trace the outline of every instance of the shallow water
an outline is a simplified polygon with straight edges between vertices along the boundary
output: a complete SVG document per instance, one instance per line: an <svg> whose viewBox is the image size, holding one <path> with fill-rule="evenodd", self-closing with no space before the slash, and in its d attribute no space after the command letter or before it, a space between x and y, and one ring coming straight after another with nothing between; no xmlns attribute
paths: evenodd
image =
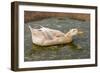
<svg viewBox="0 0 100 73"><path fill-rule="evenodd" d="M90 23L87 21L83 21L72 19L70 19L66 17L62 18L64 19L54 18L55 17L51 18L45 19L39 21L35 21L27 23L24 26L24 61L34 61L49 60L60 60L75 59L83 59L90 58ZM31 33L27 25L27 24L31 25L34 28L39 28L40 26L41 25L45 27L51 28L52 29L56 29L61 31L65 33L68 32L69 29L75 28L79 28L84 31L84 35L79 37L80 36L76 36L73 38L73 42L69 43L70 44L57 45L44 47L38 46L32 43L31 34Z"/></svg>

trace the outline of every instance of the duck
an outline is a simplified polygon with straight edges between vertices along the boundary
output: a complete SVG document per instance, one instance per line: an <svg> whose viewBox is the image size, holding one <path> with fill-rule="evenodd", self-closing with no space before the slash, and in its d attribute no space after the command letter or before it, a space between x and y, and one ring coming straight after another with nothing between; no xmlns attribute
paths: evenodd
<svg viewBox="0 0 100 73"><path fill-rule="evenodd" d="M71 43L73 39L74 36L77 35L83 34L84 33L77 28L70 29L67 33L63 33L62 31L58 30L45 27L41 26L39 29L33 28L29 25L29 28L31 32L32 39L32 43L33 43L40 46L50 46L60 44L64 44Z"/></svg>

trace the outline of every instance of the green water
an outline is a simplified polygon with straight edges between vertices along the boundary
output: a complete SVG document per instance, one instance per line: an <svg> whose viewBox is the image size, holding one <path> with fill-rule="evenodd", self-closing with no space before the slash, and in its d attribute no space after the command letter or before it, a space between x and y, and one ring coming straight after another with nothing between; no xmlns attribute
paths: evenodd
<svg viewBox="0 0 100 73"><path fill-rule="evenodd" d="M55 17L51 18L45 19L39 21L35 21L27 23L24 26L24 61L40 61L44 60L42 61L47 60L60 60L75 59L85 59L90 58L90 25L89 21L83 21L72 19L68 19L70 18L64 17L63 19L55 18L57 17L53 18ZM41 25L45 27L46 27L59 30L65 33L70 29L75 28L79 28L84 31L84 35L81 37L77 36L73 37L73 41L72 42L68 44L49 46L44 47L38 46L32 43L31 34L31 33L27 25L27 24L31 25L34 28L39 28L40 26Z"/></svg>

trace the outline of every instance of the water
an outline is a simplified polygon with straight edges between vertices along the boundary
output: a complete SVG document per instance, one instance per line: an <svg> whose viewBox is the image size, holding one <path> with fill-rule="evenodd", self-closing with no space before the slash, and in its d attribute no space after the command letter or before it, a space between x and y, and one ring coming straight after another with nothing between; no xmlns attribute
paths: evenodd
<svg viewBox="0 0 100 73"><path fill-rule="evenodd" d="M68 19L70 18L65 17L62 19L60 19L56 17L54 18L55 17L51 18L50 18L37 21L30 22L25 24L24 27L24 61L37 61L52 60L61 60L76 59L85 59L90 58L90 22L88 21L83 21L72 19ZM27 25L27 24L31 25L34 28L39 28L40 26L41 25L45 27L46 27L59 30L65 33L70 29L75 28L79 28L84 31L84 35L82 37L76 36L74 37L72 42L68 44L58 45L44 47L38 46L32 43L31 34L31 33Z"/></svg>

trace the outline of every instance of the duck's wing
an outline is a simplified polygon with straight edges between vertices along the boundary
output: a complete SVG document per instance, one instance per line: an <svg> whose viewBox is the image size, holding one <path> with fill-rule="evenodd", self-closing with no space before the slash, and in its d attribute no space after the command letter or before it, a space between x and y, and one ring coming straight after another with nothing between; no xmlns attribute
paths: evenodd
<svg viewBox="0 0 100 73"><path fill-rule="evenodd" d="M41 29L43 31L44 31L46 35L47 35L49 39L53 39L55 37L63 37L65 34L62 32L58 30L47 28L42 26Z"/></svg>
<svg viewBox="0 0 100 73"><path fill-rule="evenodd" d="M44 33L50 41L51 40L52 40L54 36L52 35L53 34L48 31L45 31Z"/></svg>
<svg viewBox="0 0 100 73"><path fill-rule="evenodd" d="M43 32L44 36L46 36L47 39L52 40L54 36L53 35L50 31L50 29L45 27L41 26L40 30Z"/></svg>
<svg viewBox="0 0 100 73"><path fill-rule="evenodd" d="M48 31L53 32L62 33L64 33L59 30L49 28L41 26L41 28L39 29Z"/></svg>

